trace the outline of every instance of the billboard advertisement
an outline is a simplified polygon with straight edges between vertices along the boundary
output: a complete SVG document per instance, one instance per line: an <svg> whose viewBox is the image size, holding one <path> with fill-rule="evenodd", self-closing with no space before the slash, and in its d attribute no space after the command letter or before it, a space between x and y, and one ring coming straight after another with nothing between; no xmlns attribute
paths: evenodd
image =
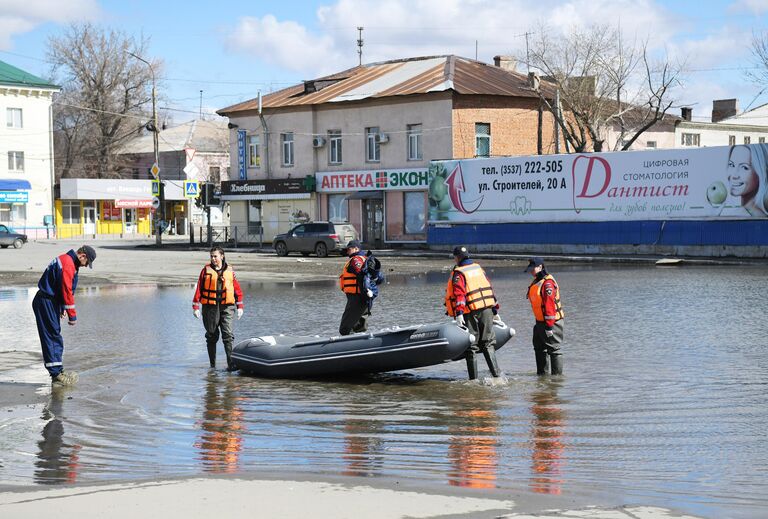
<svg viewBox="0 0 768 519"><path fill-rule="evenodd" d="M590 153L432 161L429 172L429 222L434 223L447 222L468 223L555 222L690 219L688 220L768 218L768 144L751 144L734 146L630 152Z"/></svg>
<svg viewBox="0 0 768 519"><path fill-rule="evenodd" d="M354 171L320 172L315 173L316 183L316 191L321 192L349 192L365 190L422 190L427 188L429 184L429 174L427 168L414 168L412 169L361 170Z"/></svg>

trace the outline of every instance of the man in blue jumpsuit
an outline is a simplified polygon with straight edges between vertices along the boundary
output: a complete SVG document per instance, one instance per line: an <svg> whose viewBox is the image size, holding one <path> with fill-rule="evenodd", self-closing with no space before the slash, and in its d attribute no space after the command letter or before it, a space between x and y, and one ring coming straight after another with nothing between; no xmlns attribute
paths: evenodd
<svg viewBox="0 0 768 519"><path fill-rule="evenodd" d="M63 353L64 345L61 330L60 319L67 315L69 325L74 326L77 322L74 294L77 285L79 268L85 266L92 268L92 264L96 257L96 252L91 246L85 245L76 250L71 250L55 258L48 266L39 280L37 293L32 304L43 354L44 364L50 375L53 383L63 385L74 385L77 381L77 373L63 371Z"/></svg>

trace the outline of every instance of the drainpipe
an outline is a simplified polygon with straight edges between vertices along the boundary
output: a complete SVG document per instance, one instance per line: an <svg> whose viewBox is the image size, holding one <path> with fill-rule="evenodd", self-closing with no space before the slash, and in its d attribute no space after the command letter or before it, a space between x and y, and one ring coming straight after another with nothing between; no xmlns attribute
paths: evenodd
<svg viewBox="0 0 768 519"><path fill-rule="evenodd" d="M263 132L265 173L267 179L271 177L270 173L269 148L269 133L265 117L263 116L262 109L262 98L260 90L258 93L258 113L261 123Z"/></svg>
<svg viewBox="0 0 768 519"><path fill-rule="evenodd" d="M54 155L53 128L53 109L52 105L53 97L53 93L51 93L51 102L49 105L49 150L50 184L51 216L55 234L56 229L55 208L55 178Z"/></svg>

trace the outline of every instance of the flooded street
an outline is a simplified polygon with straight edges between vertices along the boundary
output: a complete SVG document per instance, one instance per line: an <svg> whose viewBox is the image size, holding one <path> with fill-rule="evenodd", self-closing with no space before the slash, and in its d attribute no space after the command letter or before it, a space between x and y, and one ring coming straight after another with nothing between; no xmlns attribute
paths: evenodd
<svg viewBox="0 0 768 519"><path fill-rule="evenodd" d="M561 496L600 494L608 502L664 506L704 517L762 517L768 507L768 451L763 443L768 425L768 319L768 269L756 267L646 267L564 266L552 270L560 284L566 316L564 377L537 378L530 338L533 321L525 293L531 276L516 269L488 269L501 303L501 316L518 333L497 355L508 380L505 384L468 383L463 361L380 376L330 381L267 380L226 373L223 348L219 346L218 371L209 370L202 323L192 317L191 302L194 287L101 286L78 292L78 327L65 330L65 365L81 374L76 388L55 391L44 405L19 407L0 416L0 484L45 485L207 474L288 473L384 477L426 486L475 488L501 495L514 491ZM307 283L244 283L245 316L235 324L236 342L251 336L278 333L336 335L345 299L334 282ZM374 308L371 328L441 321L446 273L390 278ZM34 289L14 288L0 291L0 350L29 352L34 366L5 373L2 381L45 380L31 306ZM481 376L489 376L481 359Z"/></svg>

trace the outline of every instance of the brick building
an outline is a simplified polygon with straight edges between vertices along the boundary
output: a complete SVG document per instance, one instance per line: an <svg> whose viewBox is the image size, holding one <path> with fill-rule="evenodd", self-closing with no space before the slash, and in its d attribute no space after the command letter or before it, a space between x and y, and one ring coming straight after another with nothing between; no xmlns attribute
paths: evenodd
<svg viewBox="0 0 768 519"><path fill-rule="evenodd" d="M541 107L538 94L529 83L528 77L515 71L511 61L499 56L492 65L453 55L404 59L368 64L309 81L217 111L230 119L230 154L232 161L230 180L222 183L222 198L229 201L231 225L261 226L267 239L304 219L352 222L365 242L372 246L426 242L430 161L434 159L533 154L554 152L553 116ZM296 189L296 180L311 177L316 189ZM540 86L551 99L548 83Z"/></svg>

